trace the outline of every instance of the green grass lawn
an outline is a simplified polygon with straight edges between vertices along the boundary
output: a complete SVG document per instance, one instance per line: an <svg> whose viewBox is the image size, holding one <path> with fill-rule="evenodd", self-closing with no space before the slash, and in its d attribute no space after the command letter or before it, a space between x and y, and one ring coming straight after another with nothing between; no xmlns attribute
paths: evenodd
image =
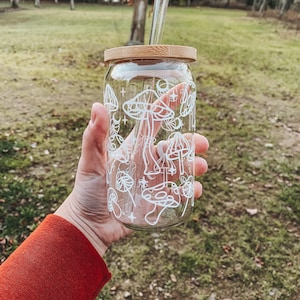
<svg viewBox="0 0 300 300"><path fill-rule="evenodd" d="M197 203L192 218L186 225L155 234L138 232L111 247L105 258L114 277L104 289L98 299L124 299L127 292L133 299L208 299L215 294L217 299L247 300L298 299L300 280L300 112L300 36L298 32L287 30L283 24L271 19L256 19L248 17L246 11L214 9L169 7L162 43L195 46L198 50L198 59L191 67L198 87L197 118L197 130L208 137L211 146L206 156L209 163L209 172L201 178L205 192ZM68 5L43 3L40 9L21 2L22 11L0 13L0 243L1 262L18 246L47 214L53 212L72 189L80 149L82 133L88 121L91 104L102 99L103 80L107 67L103 62L103 51L108 48L124 45L129 39L133 8L126 6L76 5L76 11L70 11ZM148 39L151 19L147 18L146 42Z"/></svg>

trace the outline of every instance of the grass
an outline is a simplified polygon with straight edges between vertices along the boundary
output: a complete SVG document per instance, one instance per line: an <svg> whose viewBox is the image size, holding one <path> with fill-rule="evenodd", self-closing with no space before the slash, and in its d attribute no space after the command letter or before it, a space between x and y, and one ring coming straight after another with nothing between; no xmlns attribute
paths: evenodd
<svg viewBox="0 0 300 300"><path fill-rule="evenodd" d="M136 233L131 237L112 246L104 257L114 276L102 292L98 299L124 299L125 292L130 293L132 299L207 299L214 293L218 299L297 299L299 292L300 264L300 191L299 187L300 169L299 161L300 143L299 130L300 66L299 61L300 39L299 33L287 30L284 25L274 20L249 18L244 11L232 10L169 7L163 38L163 43L192 45L198 49L198 59L191 67L198 87L197 120L198 130L209 138L211 147L206 156L209 163L209 172L201 178L205 192L197 204L191 220L185 225L164 232L152 233ZM125 6L76 5L76 11L70 11L68 5L50 5L45 2L39 10L22 3L23 10L12 13L1 13L0 24L1 45L0 72L0 238L1 262L18 246L47 214L53 212L72 189L80 148L82 133L88 121L91 104L101 99L103 80L107 68L103 63L103 51L107 48L123 45L129 38L132 8ZM147 19L147 37L151 19Z"/></svg>

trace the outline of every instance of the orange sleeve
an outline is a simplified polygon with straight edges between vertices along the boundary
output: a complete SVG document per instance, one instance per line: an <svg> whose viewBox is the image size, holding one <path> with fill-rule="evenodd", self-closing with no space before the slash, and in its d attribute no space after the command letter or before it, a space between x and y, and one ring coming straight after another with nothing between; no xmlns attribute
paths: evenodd
<svg viewBox="0 0 300 300"><path fill-rule="evenodd" d="M110 280L111 276L103 260L85 236L73 225L61 217L54 215L49 215L39 226L16 250L0 267L0 299L9 299L13 300L22 299L31 300L35 299L48 300L62 299L67 300L76 300L95 299L98 294L105 284Z"/></svg>

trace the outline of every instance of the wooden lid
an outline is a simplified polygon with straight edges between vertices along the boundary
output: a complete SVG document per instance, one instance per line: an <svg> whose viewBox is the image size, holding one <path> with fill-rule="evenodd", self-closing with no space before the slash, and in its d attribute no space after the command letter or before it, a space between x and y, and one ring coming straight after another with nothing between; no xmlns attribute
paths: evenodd
<svg viewBox="0 0 300 300"><path fill-rule="evenodd" d="M139 59L157 59L170 58L179 59L191 62L197 60L197 51L194 47L171 45L139 45L137 46L128 46L113 48L105 50L104 55L104 62L110 62L125 61Z"/></svg>

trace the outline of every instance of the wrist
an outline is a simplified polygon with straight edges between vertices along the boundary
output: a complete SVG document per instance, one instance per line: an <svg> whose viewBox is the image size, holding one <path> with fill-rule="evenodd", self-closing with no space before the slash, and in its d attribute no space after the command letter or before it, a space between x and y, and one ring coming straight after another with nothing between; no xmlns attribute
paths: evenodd
<svg viewBox="0 0 300 300"><path fill-rule="evenodd" d="M103 257L108 247L99 237L95 231L90 221L85 218L75 206L72 200L70 195L64 202L57 210L54 214L59 216L63 218L69 222L77 228L87 238L98 253L102 257Z"/></svg>

